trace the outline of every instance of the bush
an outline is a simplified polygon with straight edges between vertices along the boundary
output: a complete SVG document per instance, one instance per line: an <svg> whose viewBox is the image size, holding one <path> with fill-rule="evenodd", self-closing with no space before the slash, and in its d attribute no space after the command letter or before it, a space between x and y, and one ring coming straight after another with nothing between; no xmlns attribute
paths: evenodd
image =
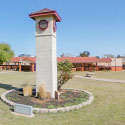
<svg viewBox="0 0 125 125"><path fill-rule="evenodd" d="M62 85L66 83L68 80L72 78L72 67L73 67L72 63L67 60L61 62L59 62L57 68L58 66L58 90L61 89Z"/></svg>
<svg viewBox="0 0 125 125"><path fill-rule="evenodd" d="M47 97L46 96L46 93L44 84L39 84L38 87L38 97L43 98Z"/></svg>

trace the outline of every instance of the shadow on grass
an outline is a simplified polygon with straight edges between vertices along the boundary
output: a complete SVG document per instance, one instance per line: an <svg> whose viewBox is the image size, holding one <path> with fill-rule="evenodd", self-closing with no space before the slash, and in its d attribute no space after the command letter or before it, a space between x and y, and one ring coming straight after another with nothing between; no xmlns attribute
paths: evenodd
<svg viewBox="0 0 125 125"><path fill-rule="evenodd" d="M16 89L18 88L11 86L13 85L3 84L5 83L0 83L0 88L6 89L7 90Z"/></svg>

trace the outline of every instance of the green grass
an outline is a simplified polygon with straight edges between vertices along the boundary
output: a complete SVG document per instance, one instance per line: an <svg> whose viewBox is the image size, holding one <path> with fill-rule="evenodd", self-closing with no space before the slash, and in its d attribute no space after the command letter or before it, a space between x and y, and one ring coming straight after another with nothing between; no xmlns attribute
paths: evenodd
<svg viewBox="0 0 125 125"><path fill-rule="evenodd" d="M95 81L84 79L73 78L73 79L67 82L63 87L66 88L74 88L86 90L91 92L94 94L95 98L94 102L90 105L80 109L81 110L72 111L64 113L50 114L38 114L33 118L28 118L12 115L11 112L10 107L5 104L1 101L0 102L0 125L28 125L26 124L33 125L124 125L125 123L125 84L111 83ZM20 87L22 83L26 80L30 80L31 84L35 84L35 73L31 73L25 72L27 73L21 72L23 73L16 72L18 73L0 74L0 85L0 94L1 94L9 89L13 87ZM108 78L110 77L112 78L119 79L121 74L123 77L125 73L122 74L122 72L117 72L117 74L115 77L111 75L115 72L107 72L109 73ZM79 72L75 74L84 74ZM103 76L103 71L102 73L102 78Z"/></svg>
<svg viewBox="0 0 125 125"><path fill-rule="evenodd" d="M99 78L112 79L125 80L125 71L115 71L117 72L113 71L97 71L92 73L96 73L92 76ZM75 73L74 74L85 76L86 74L86 72L77 72Z"/></svg>

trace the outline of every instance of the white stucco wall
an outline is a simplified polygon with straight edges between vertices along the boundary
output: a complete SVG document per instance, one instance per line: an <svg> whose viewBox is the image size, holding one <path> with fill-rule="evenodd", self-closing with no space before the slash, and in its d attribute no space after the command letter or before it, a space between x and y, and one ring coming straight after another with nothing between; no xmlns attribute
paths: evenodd
<svg viewBox="0 0 125 125"><path fill-rule="evenodd" d="M119 66L121 67L123 65L122 58L112 58L111 66L115 67L116 66L120 67Z"/></svg>
<svg viewBox="0 0 125 125"><path fill-rule="evenodd" d="M125 57L122 58L123 63L125 63Z"/></svg>
<svg viewBox="0 0 125 125"><path fill-rule="evenodd" d="M55 92L57 89L57 67L56 44L56 33L53 32L53 22L54 18L51 16L46 16L43 18L36 18L36 83L38 87L38 84L44 84L46 89L46 91L51 93L51 97L54 98L55 96ZM45 31L41 31L38 27L38 22L42 19L44 19L48 21L49 22L48 27Z"/></svg>
<svg viewBox="0 0 125 125"><path fill-rule="evenodd" d="M52 16L47 16L43 17L36 17L35 19L36 21L35 26L36 32L36 36L43 35L43 36L46 35L54 35L56 38L56 31L54 34L53 29L53 23L54 17ZM42 31L39 29L38 24L40 20L44 20L48 21L48 28L46 30Z"/></svg>
<svg viewBox="0 0 125 125"><path fill-rule="evenodd" d="M99 61L98 66L111 66L111 63L100 62Z"/></svg>

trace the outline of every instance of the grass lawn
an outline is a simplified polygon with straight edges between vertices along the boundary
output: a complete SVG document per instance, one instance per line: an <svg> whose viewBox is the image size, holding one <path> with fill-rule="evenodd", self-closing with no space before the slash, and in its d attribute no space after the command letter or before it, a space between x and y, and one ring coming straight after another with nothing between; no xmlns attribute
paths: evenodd
<svg viewBox="0 0 125 125"><path fill-rule="evenodd" d="M66 112L67 113L47 114L38 114L33 118L28 118L16 116L11 114L10 107L5 104L1 101L0 102L0 125L51 125L125 125L125 84L111 83L96 81L95 81L84 79L73 78L73 79L67 82L63 87L66 88L76 88L86 90L91 92L94 94L95 98L94 102L90 105L80 109L81 110ZM12 73L3 73L5 74L0 73L0 95L4 92L14 87L19 87L27 80L29 80L31 84L35 84L35 73L21 72L22 73L16 72ZM109 75L107 77L110 78L114 78L119 79L121 75L125 75L125 73L117 72L117 76L115 73L115 77L112 76L113 72L108 72ZM82 74L84 73L79 72L75 74ZM101 72L99 73L97 72L100 76L101 78ZM102 73L102 77L103 77L103 71Z"/></svg>
<svg viewBox="0 0 125 125"><path fill-rule="evenodd" d="M97 71L92 73L96 73L92 76L99 78L112 79L125 80L125 71L116 71L118 72L112 71ZM87 72L77 72L74 74L85 76L86 74L85 73Z"/></svg>

